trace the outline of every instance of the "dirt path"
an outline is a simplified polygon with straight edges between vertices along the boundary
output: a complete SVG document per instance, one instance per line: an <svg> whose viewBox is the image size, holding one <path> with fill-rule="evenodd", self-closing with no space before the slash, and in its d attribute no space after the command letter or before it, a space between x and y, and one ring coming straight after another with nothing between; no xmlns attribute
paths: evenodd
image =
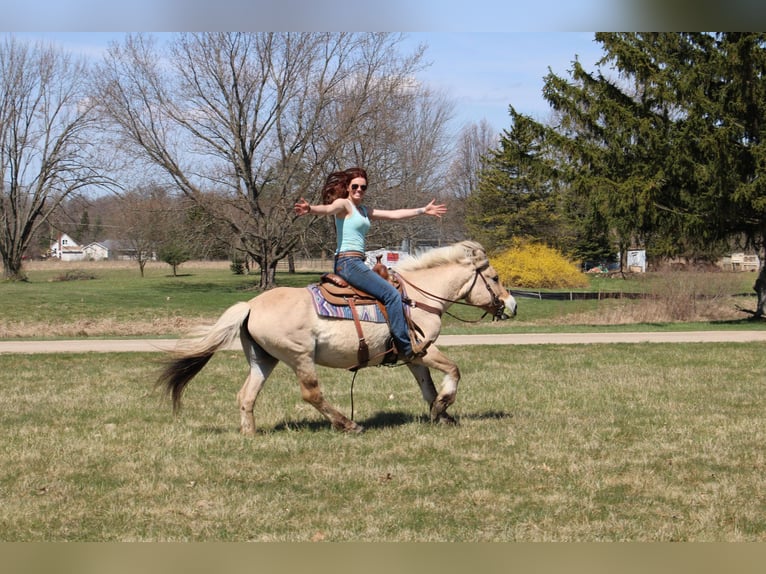
<svg viewBox="0 0 766 574"><path fill-rule="evenodd" d="M635 332L613 333L558 333L460 335L443 335L435 343L441 347L475 345L508 345L634 343L731 342L743 342L766 341L766 331L692 331L688 332ZM0 353L71 353L94 352L160 352L173 349L176 343L176 339L119 339L113 340L91 339L44 341L0 341ZM239 343L237 342L230 348L239 349Z"/></svg>

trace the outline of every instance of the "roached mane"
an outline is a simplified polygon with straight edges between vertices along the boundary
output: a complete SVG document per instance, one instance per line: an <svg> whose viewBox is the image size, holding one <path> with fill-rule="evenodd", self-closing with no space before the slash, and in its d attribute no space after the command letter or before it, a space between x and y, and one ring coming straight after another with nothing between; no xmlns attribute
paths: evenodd
<svg viewBox="0 0 766 574"><path fill-rule="evenodd" d="M407 259L396 266L396 270L404 272L411 271L417 271L454 263L465 264L472 264L477 267L488 259L483 247L479 243L472 241L463 241L449 246L434 249L426 252L420 256Z"/></svg>

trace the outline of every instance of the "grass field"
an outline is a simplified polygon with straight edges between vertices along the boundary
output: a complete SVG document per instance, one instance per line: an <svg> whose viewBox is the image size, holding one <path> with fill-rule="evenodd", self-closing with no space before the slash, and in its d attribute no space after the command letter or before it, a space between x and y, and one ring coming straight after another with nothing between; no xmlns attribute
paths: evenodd
<svg viewBox="0 0 766 574"><path fill-rule="evenodd" d="M181 266L178 277L173 277L167 264L150 263L142 279L136 265L89 262L61 264L48 262L35 264L27 271L30 281L18 283L0 282L0 339L29 338L180 336L201 322L210 322L232 303L251 298L259 293L253 287L256 277L231 273L226 262L211 263L189 262ZM556 301L519 298L519 315L514 320L493 324L485 320L477 324L462 321L477 321L482 315L471 308L455 305L451 310L455 317L445 315L444 332L450 334L505 332L540 332L563 329L572 331L613 329L630 330L764 328L763 323L747 321L748 316L737 307L754 308L753 275L722 273L635 274L627 280L592 277L589 290L651 293L658 297L645 300ZM318 280L320 272L278 273L278 284L301 287ZM85 278L64 281L68 274Z"/></svg>
<svg viewBox="0 0 766 574"><path fill-rule="evenodd" d="M154 354L0 356L0 425L4 438L0 452L1 541L24 541L762 541L766 539L766 465L764 426L766 357L760 344L625 345L450 348L465 374L453 412L460 420L458 428L430 424L416 386L404 368L361 370L354 388L355 418L368 429L360 437L337 433L310 407L302 403L293 375L280 366L256 406L257 437L240 437L235 395L246 373L241 355L230 351L217 356L186 392L184 411L176 418L152 388ZM349 372L323 370L325 394L349 414Z"/></svg>
<svg viewBox="0 0 766 574"><path fill-rule="evenodd" d="M474 347L445 349L460 365L463 378L452 413L460 419L457 428L431 425L416 385L404 368L365 369L358 374L353 395L355 419L368 429L360 437L337 433L301 398L293 375L280 364L256 404L257 437L241 438L235 395L247 372L241 353L224 352L216 356L186 392L183 411L176 417L154 388L157 354L0 355L0 504L0 540L5 541L649 541L766 541L766 455L763 450L766 358L760 343ZM141 279L136 268L92 266L81 271L92 279L58 281L68 270L59 266L30 269L27 283L0 283L0 338L179 336L196 323L215 319L228 304L254 296L252 277L232 275L225 266L182 265L180 278L157 264ZM607 330L764 329L763 322L747 321L736 306L753 307L753 299L739 295L750 288L753 275L659 275L623 280L595 279L590 288L635 290L660 295L650 300L558 301L519 300L519 317L502 323L465 324L448 316L444 333ZM350 372L320 370L325 396L351 415ZM280 283L301 286L316 280L317 272L279 275ZM470 309L453 307L456 316L478 319Z"/></svg>

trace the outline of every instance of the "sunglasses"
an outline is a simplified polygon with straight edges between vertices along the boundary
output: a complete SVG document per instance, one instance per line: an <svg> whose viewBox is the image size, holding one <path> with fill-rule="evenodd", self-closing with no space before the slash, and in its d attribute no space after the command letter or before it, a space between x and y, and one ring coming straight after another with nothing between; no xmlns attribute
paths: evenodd
<svg viewBox="0 0 766 574"><path fill-rule="evenodd" d="M366 191L367 187L367 185L353 184L351 184L351 189L355 191L358 189L361 189L361 191Z"/></svg>

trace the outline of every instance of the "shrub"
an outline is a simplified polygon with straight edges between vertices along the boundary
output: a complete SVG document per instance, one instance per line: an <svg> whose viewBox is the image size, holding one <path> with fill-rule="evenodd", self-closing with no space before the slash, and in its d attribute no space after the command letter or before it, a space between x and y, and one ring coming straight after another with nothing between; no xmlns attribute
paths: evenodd
<svg viewBox="0 0 766 574"><path fill-rule="evenodd" d="M587 277L582 273L576 265L566 259L559 251L540 243L517 241L511 248L492 259L492 264L497 271L504 285L531 288L563 288L584 287L588 285Z"/></svg>
<svg viewBox="0 0 766 574"><path fill-rule="evenodd" d="M231 261L230 265L230 269L233 274L238 275L245 275L245 265L243 261L236 257L234 257Z"/></svg>
<svg viewBox="0 0 766 574"><path fill-rule="evenodd" d="M77 269L66 271L66 272L53 278L52 281L61 282L68 281L91 280L96 279L96 276L90 273Z"/></svg>
<svg viewBox="0 0 766 574"><path fill-rule="evenodd" d="M160 259L172 267L173 276L177 276L177 270L178 266L191 259L191 254L188 248L181 242L172 241L162 246L158 254Z"/></svg>

